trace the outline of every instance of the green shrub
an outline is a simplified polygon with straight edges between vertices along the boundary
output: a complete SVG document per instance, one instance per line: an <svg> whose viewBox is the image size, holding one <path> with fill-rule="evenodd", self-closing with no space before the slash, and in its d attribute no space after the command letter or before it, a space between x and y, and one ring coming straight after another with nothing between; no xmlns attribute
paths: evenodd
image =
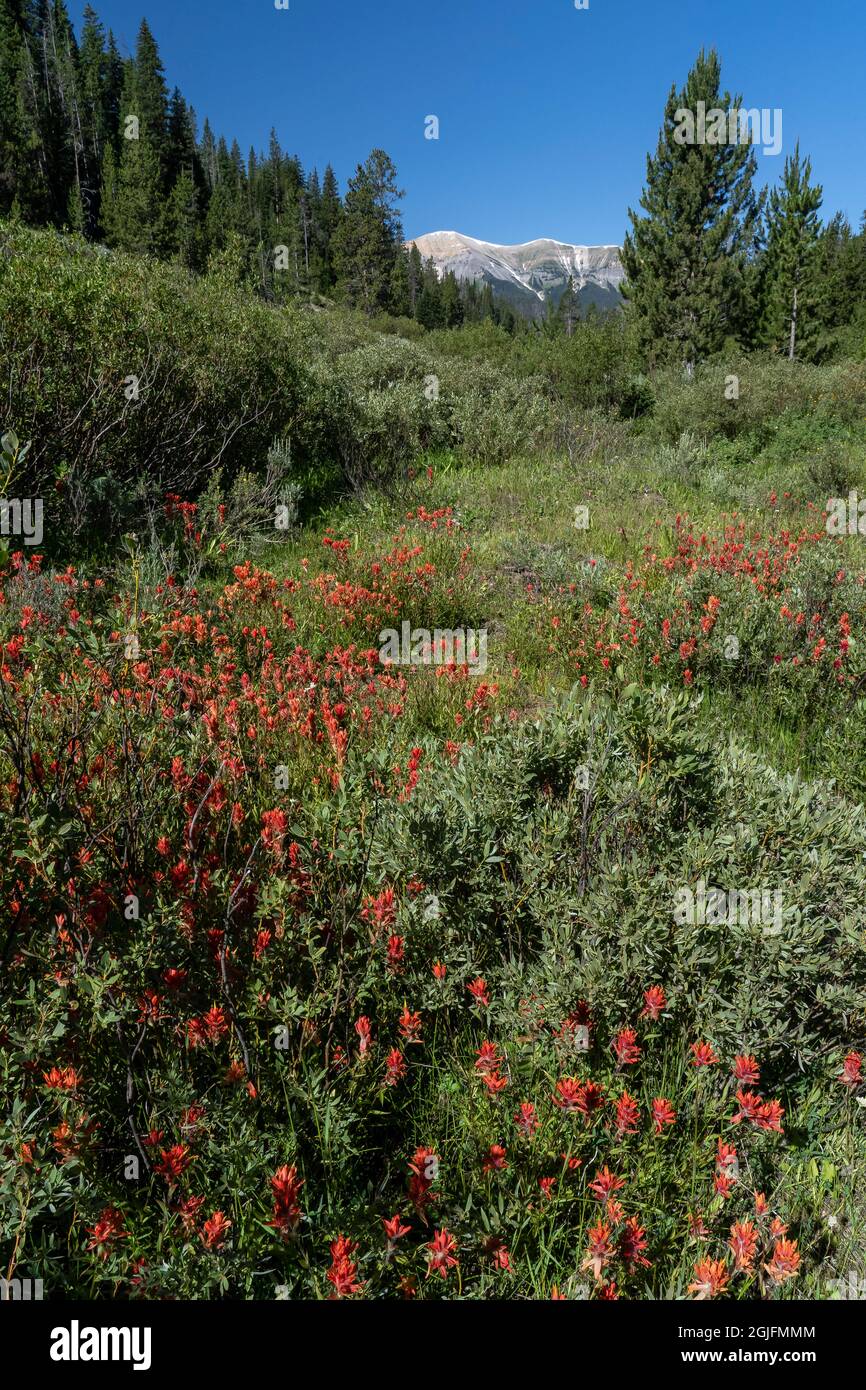
<svg viewBox="0 0 866 1390"><path fill-rule="evenodd" d="M866 365L849 362L823 367L754 354L701 365L689 381L679 369L671 368L657 374L654 379L657 399L652 418L652 432L667 443L675 443L686 430L708 441L717 436L732 438L748 433L761 448L772 440L781 421L816 414L833 424L845 426L861 420L866 409ZM729 398L736 389L738 397Z"/></svg>

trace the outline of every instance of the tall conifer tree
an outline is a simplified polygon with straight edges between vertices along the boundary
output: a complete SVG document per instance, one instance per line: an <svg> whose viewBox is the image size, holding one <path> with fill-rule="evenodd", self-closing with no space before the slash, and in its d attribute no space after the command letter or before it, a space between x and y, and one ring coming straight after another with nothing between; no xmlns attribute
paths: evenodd
<svg viewBox="0 0 866 1390"><path fill-rule="evenodd" d="M819 210L822 204L822 188L811 184L811 160L800 158L799 143L785 164L780 186L771 191L769 200L762 333L764 343L775 350L783 352L792 360L798 355L807 355L815 343L818 326L818 265L820 246Z"/></svg>
<svg viewBox="0 0 866 1390"><path fill-rule="evenodd" d="M347 300L369 314L388 307L394 265L402 242L402 228L397 203L404 193L398 188L396 170L389 156L382 149L375 149L348 184L341 222L334 239L335 268Z"/></svg>
<svg viewBox="0 0 866 1390"><path fill-rule="evenodd" d="M762 201L751 188L757 164L750 144L728 139L732 124L728 114L742 103L720 88L721 70L717 53L701 51L682 91L671 88L655 155L647 158L647 181L640 203L644 215L629 210L632 227L624 242L623 258L628 280L623 290L632 307L644 345L651 354L667 343L690 374L697 360L720 348L728 335L738 336L744 329L749 261L755 250ZM700 102L707 112L724 111L725 119L700 130ZM696 137L692 144L682 112L691 112Z"/></svg>

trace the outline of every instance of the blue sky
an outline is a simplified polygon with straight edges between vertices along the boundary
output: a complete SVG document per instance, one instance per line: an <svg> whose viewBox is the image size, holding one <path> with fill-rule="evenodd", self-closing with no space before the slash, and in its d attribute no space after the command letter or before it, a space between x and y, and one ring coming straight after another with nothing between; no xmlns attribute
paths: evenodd
<svg viewBox="0 0 866 1390"><path fill-rule="evenodd" d="M177 84L202 118L243 148L265 146L273 125L285 149L298 155L307 168L333 162L341 185L374 145L388 150L400 171L406 235L451 228L493 242L510 243L546 236L577 243L619 243L627 226L627 207L638 205L648 149L655 147L663 105L672 81L681 84L700 46L716 45L722 57L724 84L750 107L782 108L784 147L778 158L759 157L760 181L774 181L798 137L825 189L824 216L841 209L857 225L866 205L866 3L862 0L745 0L589 0L589 9L577 11L573 0L290 0L288 11L276 11L273 0L91 0L126 52L133 49L140 18L146 16L157 38L170 87ZM424 139L424 121L431 114L440 120L439 141ZM78 25L85 0L73 0L69 10Z"/></svg>

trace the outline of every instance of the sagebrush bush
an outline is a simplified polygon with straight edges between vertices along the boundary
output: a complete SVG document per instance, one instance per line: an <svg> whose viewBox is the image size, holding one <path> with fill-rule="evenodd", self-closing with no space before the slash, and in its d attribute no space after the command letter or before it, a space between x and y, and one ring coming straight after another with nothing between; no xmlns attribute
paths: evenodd
<svg viewBox="0 0 866 1390"><path fill-rule="evenodd" d="M847 362L822 367L758 354L742 355L700 365L689 380L680 369L671 368L657 373L654 379L656 394L651 429L656 436L673 445L688 430L708 443L717 436L732 438L748 433L754 445L762 447L771 441L778 428L793 418L817 414L842 426L862 421L866 402L866 365ZM736 398L729 383L736 376Z"/></svg>
<svg viewBox="0 0 866 1390"><path fill-rule="evenodd" d="M53 535L82 543L110 529L112 510L123 513L123 498L132 497L137 508L169 491L193 496L217 467L230 477L244 461L263 466L270 442L310 406L312 383L305 365L304 335L296 315L257 304L221 279L193 279L179 268L112 253L58 233L7 227L0 234L0 349L4 413L34 445L18 484L49 500Z"/></svg>

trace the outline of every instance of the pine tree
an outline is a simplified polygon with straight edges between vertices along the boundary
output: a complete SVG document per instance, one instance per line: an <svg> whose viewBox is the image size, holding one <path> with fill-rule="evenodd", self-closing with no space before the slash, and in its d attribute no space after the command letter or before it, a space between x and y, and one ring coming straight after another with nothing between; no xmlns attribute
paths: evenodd
<svg viewBox="0 0 866 1390"><path fill-rule="evenodd" d="M116 154L119 153L120 141L121 110L127 74L133 66L133 60L122 57L113 33L109 31L106 44L105 73L103 88L103 106L106 134L106 138L114 144Z"/></svg>
<svg viewBox="0 0 866 1390"><path fill-rule="evenodd" d="M165 175L168 150L168 95L163 68L155 39L146 21L142 20L138 34L131 87L127 92L128 108L124 115L135 113L139 120L141 137L147 141L159 161L161 175Z"/></svg>
<svg viewBox="0 0 866 1390"><path fill-rule="evenodd" d="M580 307L578 295L575 290L573 276L569 275L568 282L557 307L557 320L564 330L567 337L572 338L575 326L580 318Z"/></svg>
<svg viewBox="0 0 866 1390"><path fill-rule="evenodd" d="M198 190L191 167L186 167L179 173L173 187L168 205L165 232L166 249L178 261L192 271L201 269L204 262L204 249Z"/></svg>
<svg viewBox="0 0 866 1390"><path fill-rule="evenodd" d="M818 242L816 262L816 275L819 286L818 297L821 320L825 329L830 330L835 326L849 322L855 307L857 296L849 277L849 269L852 264L851 248L854 237L850 223L843 213L837 213L821 231Z"/></svg>
<svg viewBox="0 0 866 1390"><path fill-rule="evenodd" d="M227 248L230 238L235 245L246 245L249 254L254 244L254 226L248 199L247 178L242 155L235 140L230 151L224 138L220 137L217 142L213 160L214 182L208 205L205 221L206 244L210 252Z"/></svg>
<svg viewBox="0 0 866 1390"><path fill-rule="evenodd" d="M126 251L157 256L164 252L166 244L166 220L158 157L147 139L127 141L118 167L112 146L108 148L103 162L103 179L101 193L101 216L108 244Z"/></svg>
<svg viewBox="0 0 866 1390"><path fill-rule="evenodd" d="M417 305L423 283L423 263L417 244L413 242L409 251L408 278L408 284L410 312L414 317L417 312Z"/></svg>
<svg viewBox="0 0 866 1390"><path fill-rule="evenodd" d="M629 210L632 229L625 239L622 257L628 279L623 291L637 322L644 347L653 355L661 344L670 344L689 374L698 360L721 347L727 335L741 335L745 325L748 266L754 251L762 204L751 188L757 164L749 143L727 142L731 124L740 135L738 119L730 113L740 110L741 100L720 92L720 65L717 53L701 51L681 93L671 89L655 156L647 157L647 181L640 203L644 216ZM725 120L707 128L704 140L689 143L689 125L683 114L699 115L699 101L710 111L724 111Z"/></svg>
<svg viewBox="0 0 866 1390"><path fill-rule="evenodd" d="M325 272L327 245L323 224L322 191L318 171L314 168L308 177L305 192L305 199L310 225L309 268L308 286L311 291L321 291Z"/></svg>
<svg viewBox="0 0 866 1390"><path fill-rule="evenodd" d="M179 90L175 88L171 96L168 106L166 137L165 168L166 186L172 189L184 170L192 171L197 160L196 139L195 129L190 110Z"/></svg>
<svg viewBox="0 0 866 1390"><path fill-rule="evenodd" d="M821 356L836 348L840 341L840 332L866 311L866 213L863 220L863 229L856 235L844 215L839 213L822 229L818 244L815 273L817 285L815 296L817 313L821 326L819 339L811 355Z"/></svg>
<svg viewBox="0 0 866 1390"><path fill-rule="evenodd" d="M102 166L106 146L114 140L117 126L117 112L112 110L110 55L106 52L105 33L94 10L88 5L85 9L77 65L77 85L82 149L78 183L81 208L82 230L90 237L97 237L100 226L100 187Z"/></svg>
<svg viewBox="0 0 866 1390"><path fill-rule="evenodd" d="M786 160L780 187L770 191L762 333L765 344L774 350L786 352L790 360L808 351L809 342L813 344L818 324L816 309L817 272L820 234L818 213L822 203L822 187L811 185L811 160L801 160L798 143L793 154Z"/></svg>
<svg viewBox="0 0 866 1390"><path fill-rule="evenodd" d="M450 330L462 326L464 314L459 284L452 269L445 274L441 283L441 298L444 326Z"/></svg>
<svg viewBox="0 0 866 1390"><path fill-rule="evenodd" d="M34 141L34 132L24 105L24 90L26 58L24 9L23 0L0 0L0 215L7 216L15 207L28 221L33 215L34 210L30 187L32 167L28 156Z"/></svg>
<svg viewBox="0 0 866 1390"><path fill-rule="evenodd" d="M49 151L49 176L52 219L58 226L70 221L77 231L84 231L84 209L82 186L86 173L81 109L78 90L78 49L65 0L45 0L39 7L39 27L37 37L39 45L46 145Z"/></svg>
<svg viewBox="0 0 866 1390"><path fill-rule="evenodd" d="M209 121L205 118L199 153L208 192L211 193L217 184L217 149L215 137Z"/></svg>
<svg viewBox="0 0 866 1390"><path fill-rule="evenodd" d="M30 184L32 204L30 216L32 220L60 225L66 218L71 181L70 148L54 58L51 5L48 0L31 0L23 9L24 19L23 79L22 90L29 147L33 168Z"/></svg>
<svg viewBox="0 0 866 1390"><path fill-rule="evenodd" d="M464 322L477 325L481 320L481 295L477 284L473 281L464 281L461 286L461 296L464 307Z"/></svg>
<svg viewBox="0 0 866 1390"><path fill-rule="evenodd" d="M342 217L343 209L337 178L332 166L328 164L323 177L319 218L322 241L322 264L319 279L319 289L326 294L332 290L336 282L336 272L334 268L334 243Z"/></svg>
<svg viewBox="0 0 866 1390"><path fill-rule="evenodd" d="M205 259L202 210L206 200L206 186L197 146L195 114L176 88L169 103L167 136L166 179L170 191L164 220L163 237L165 252L192 270L202 269Z"/></svg>
<svg viewBox="0 0 866 1390"><path fill-rule="evenodd" d="M402 230L397 202L404 194L397 186L396 169L386 153L376 148L363 165L359 165L347 188L342 219L334 237L334 264L341 290L349 302L370 314L388 307L393 268L402 239Z"/></svg>
<svg viewBox="0 0 866 1390"><path fill-rule="evenodd" d="M134 62L126 65L118 131L119 158L105 158L103 164L102 219L108 244L124 250L155 255L163 254L170 247L170 232L166 182L168 161L168 104L163 72L156 44L145 20L141 22Z"/></svg>
<svg viewBox="0 0 866 1390"><path fill-rule="evenodd" d="M389 307L392 314L403 317L412 317L410 287L410 257L407 248L399 247L392 271L389 301Z"/></svg>
<svg viewBox="0 0 866 1390"><path fill-rule="evenodd" d="M428 330L443 328L445 324L445 311L441 285L433 258L431 256L424 265L421 291L418 300L416 312L417 321Z"/></svg>

